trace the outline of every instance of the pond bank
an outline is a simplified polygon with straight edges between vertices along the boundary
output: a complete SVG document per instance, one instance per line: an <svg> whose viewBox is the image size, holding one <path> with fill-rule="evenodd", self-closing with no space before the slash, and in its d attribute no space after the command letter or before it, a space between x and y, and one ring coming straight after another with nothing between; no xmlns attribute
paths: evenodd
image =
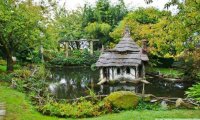
<svg viewBox="0 0 200 120"><path fill-rule="evenodd" d="M157 75L167 78L177 78L178 79L179 77L180 79L183 74L183 72L182 71L178 69L168 68L163 68L151 67L147 67L146 72L148 74L153 75Z"/></svg>
<svg viewBox="0 0 200 120"><path fill-rule="evenodd" d="M14 120L12 119L19 120L67 120L65 119L58 118L54 117L51 117L45 116L37 112L30 104L30 102L24 94L16 91L8 87L4 86L3 87L1 83L0 86L0 96L1 94L0 101L6 102L7 111L6 120ZM133 118L136 120L142 120L140 119L147 120L153 120L156 118L200 118L200 110L166 110L161 111L145 110L138 111L134 110L129 110L131 111L124 111L119 113L103 115L103 116L92 118L84 118L87 120L102 120L109 119L113 120L117 119L124 120L130 120Z"/></svg>
<svg viewBox="0 0 200 120"><path fill-rule="evenodd" d="M71 99L78 98L82 96L86 96L89 95L89 89L93 90L95 94L100 95L106 95L112 92L121 90L130 91L134 91L137 93L142 93L143 86L140 82L140 84L134 84L129 82L123 83L117 83L98 85L97 84L99 81L99 70L93 71L88 67L69 67L67 68L52 68L51 71L52 75L52 79L50 80L49 81L49 87L52 93L59 99ZM183 83L181 82L177 83L165 81L158 78L147 78L146 80L151 83L146 85L145 86L145 93L148 94L153 94L160 97L162 96L177 97L184 97L184 91L189 87L192 85L189 83ZM63 91L65 92L60 92Z"/></svg>

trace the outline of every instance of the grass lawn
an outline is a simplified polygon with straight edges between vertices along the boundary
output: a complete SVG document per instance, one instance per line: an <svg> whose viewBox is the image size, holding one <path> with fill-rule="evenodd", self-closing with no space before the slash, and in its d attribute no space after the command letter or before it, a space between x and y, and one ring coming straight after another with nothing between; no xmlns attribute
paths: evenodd
<svg viewBox="0 0 200 120"><path fill-rule="evenodd" d="M6 120L58 120L57 118L44 116L37 112L30 104L24 94L16 91L10 88L3 86L0 83L0 102L5 102L6 106L7 113L6 114Z"/></svg>
<svg viewBox="0 0 200 120"><path fill-rule="evenodd" d="M23 93L18 92L8 87L6 87L0 83L0 102L4 102L6 103L7 111L6 120L63 120L65 119L60 119L55 117L51 117L45 116L37 112L30 104L30 103ZM200 118L200 110L177 110L159 111L145 110L141 111L131 110L129 111L124 111L120 113L110 114L109 114L94 118L86 118L89 120L108 120L106 119L113 120L153 120L156 118ZM69 119L68 119L66 120L71 120Z"/></svg>
<svg viewBox="0 0 200 120"><path fill-rule="evenodd" d="M129 111L124 111L120 113L113 114L101 116L102 117L87 119L90 120L155 120L155 118L200 118L200 110L178 110L158 111L146 110L140 111L133 110Z"/></svg>
<svg viewBox="0 0 200 120"><path fill-rule="evenodd" d="M161 74L173 77L179 77L183 74L180 70L169 68L147 68L147 72L160 72Z"/></svg>

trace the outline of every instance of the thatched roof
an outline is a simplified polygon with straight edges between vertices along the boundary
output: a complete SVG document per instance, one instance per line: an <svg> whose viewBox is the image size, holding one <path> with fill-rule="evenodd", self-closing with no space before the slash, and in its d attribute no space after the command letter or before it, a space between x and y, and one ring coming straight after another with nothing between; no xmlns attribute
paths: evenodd
<svg viewBox="0 0 200 120"><path fill-rule="evenodd" d="M121 40L116 46L114 49L108 51L104 51L100 56L99 59L96 64L97 67L101 67L116 66L136 66L143 63L141 62L143 61L147 61L149 60L147 55L142 53L142 48L139 47L133 40L130 35L130 34L129 30L126 29L124 36Z"/></svg>
<svg viewBox="0 0 200 120"><path fill-rule="evenodd" d="M113 50L121 52L129 51L132 52L139 52L140 51L140 47L136 44L130 36L129 34L125 34L123 38L121 40L116 46Z"/></svg>

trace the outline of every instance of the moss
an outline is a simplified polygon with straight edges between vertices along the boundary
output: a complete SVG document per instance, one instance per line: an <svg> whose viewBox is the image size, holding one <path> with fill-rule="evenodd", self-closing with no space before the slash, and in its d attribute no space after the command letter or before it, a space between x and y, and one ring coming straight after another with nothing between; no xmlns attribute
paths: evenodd
<svg viewBox="0 0 200 120"><path fill-rule="evenodd" d="M126 109L135 108L137 106L139 99L137 95L133 92L127 91L117 91L119 92L114 92L110 94L110 95L105 98L105 101L109 101L114 107L121 109Z"/></svg>

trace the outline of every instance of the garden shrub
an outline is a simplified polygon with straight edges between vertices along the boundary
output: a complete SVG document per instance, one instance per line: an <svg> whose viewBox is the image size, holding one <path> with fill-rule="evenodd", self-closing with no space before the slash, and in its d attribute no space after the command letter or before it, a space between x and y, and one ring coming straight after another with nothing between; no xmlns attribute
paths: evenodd
<svg viewBox="0 0 200 120"><path fill-rule="evenodd" d="M84 65L89 66L96 62L98 60L100 53L99 51L95 51L93 55L92 56L88 50L79 51L81 50L73 50L75 51L71 51L69 57L66 58L64 52L60 52L56 55L55 56L55 57L49 60L49 63L54 65L69 66L76 66L74 65L79 66Z"/></svg>
<svg viewBox="0 0 200 120"><path fill-rule="evenodd" d="M138 110L161 110L161 108L159 104L158 103L154 103L146 102L142 100L139 100L139 102L136 108Z"/></svg>
<svg viewBox="0 0 200 120"><path fill-rule="evenodd" d="M0 74L0 81L4 82L8 82L11 83L13 76L12 74L7 74L3 72L3 73Z"/></svg>
<svg viewBox="0 0 200 120"><path fill-rule="evenodd" d="M99 109L101 108L100 104L97 104L90 101L84 100L81 101L72 103L72 104L65 102L67 103L61 103L53 101L49 102L43 106L39 108L39 112L40 111L45 114L54 116L67 117L71 117L75 118L86 117L97 116L105 112L103 111L105 110Z"/></svg>
<svg viewBox="0 0 200 120"><path fill-rule="evenodd" d="M15 70L14 73L12 73L14 76L19 78L20 77L21 78L25 78L26 80L29 76L30 78L31 72L31 71L27 69L21 69L19 70Z"/></svg>
<svg viewBox="0 0 200 120"><path fill-rule="evenodd" d="M199 102L200 104L200 83L198 83L189 88L188 89L186 92L187 97L191 98Z"/></svg>
<svg viewBox="0 0 200 120"><path fill-rule="evenodd" d="M193 80L197 81L200 80L200 49L198 48L196 49L189 51L191 50L186 50L183 55L179 57L179 67L183 69L184 75L184 79L187 80L191 80L195 81Z"/></svg>

